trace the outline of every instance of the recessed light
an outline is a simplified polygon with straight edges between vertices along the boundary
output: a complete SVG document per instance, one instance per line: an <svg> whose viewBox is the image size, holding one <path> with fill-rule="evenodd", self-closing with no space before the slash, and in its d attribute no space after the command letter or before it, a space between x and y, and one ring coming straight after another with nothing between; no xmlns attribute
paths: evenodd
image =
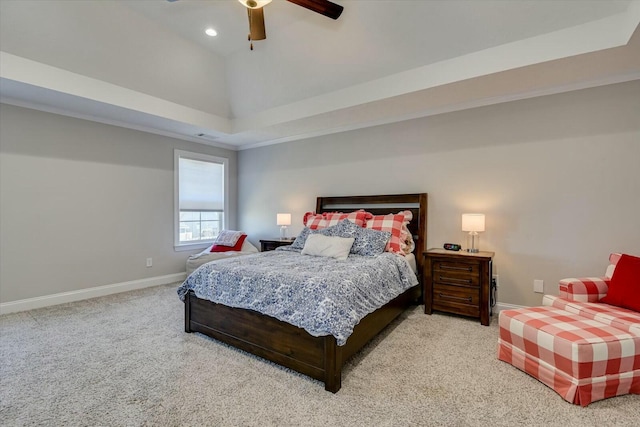
<svg viewBox="0 0 640 427"><path fill-rule="evenodd" d="M205 33L209 36L213 37L217 36L217 31L215 29L211 28L207 28L205 31Z"/></svg>

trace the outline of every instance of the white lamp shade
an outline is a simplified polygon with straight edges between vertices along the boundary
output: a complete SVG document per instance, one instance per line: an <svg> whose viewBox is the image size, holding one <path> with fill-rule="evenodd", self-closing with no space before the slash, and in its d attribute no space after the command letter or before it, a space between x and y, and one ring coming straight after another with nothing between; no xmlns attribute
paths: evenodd
<svg viewBox="0 0 640 427"><path fill-rule="evenodd" d="M291 225L291 214L289 213L278 213L277 216L277 225L282 226L287 226Z"/></svg>
<svg viewBox="0 0 640 427"><path fill-rule="evenodd" d="M256 9L261 8L266 5L270 3L272 0L252 0L254 1L248 0L237 0L246 7L252 9Z"/></svg>
<svg viewBox="0 0 640 427"><path fill-rule="evenodd" d="M462 231L477 232L481 232L485 231L485 215L477 213L466 213L462 215Z"/></svg>

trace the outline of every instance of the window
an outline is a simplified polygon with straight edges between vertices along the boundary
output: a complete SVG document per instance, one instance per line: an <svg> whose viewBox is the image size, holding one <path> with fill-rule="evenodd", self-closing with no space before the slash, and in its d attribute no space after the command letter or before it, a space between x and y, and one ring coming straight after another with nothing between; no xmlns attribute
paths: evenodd
<svg viewBox="0 0 640 427"><path fill-rule="evenodd" d="M228 159L190 152L175 150L174 160L175 198L175 247L212 242L218 236L219 232L225 228L227 205Z"/></svg>

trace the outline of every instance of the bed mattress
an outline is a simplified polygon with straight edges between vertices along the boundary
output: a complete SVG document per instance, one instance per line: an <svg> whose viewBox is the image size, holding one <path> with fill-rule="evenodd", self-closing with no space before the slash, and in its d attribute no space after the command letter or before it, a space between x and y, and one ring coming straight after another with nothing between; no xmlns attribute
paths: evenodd
<svg viewBox="0 0 640 427"><path fill-rule="evenodd" d="M337 260L332 258L303 255L297 250L277 250L226 259L204 265L188 277L178 290L181 300L189 290L193 290L197 297L228 306L254 310L304 329L313 336L334 335L339 345L343 345L361 319L419 282L404 257L389 253L371 256L350 255L347 260Z"/></svg>

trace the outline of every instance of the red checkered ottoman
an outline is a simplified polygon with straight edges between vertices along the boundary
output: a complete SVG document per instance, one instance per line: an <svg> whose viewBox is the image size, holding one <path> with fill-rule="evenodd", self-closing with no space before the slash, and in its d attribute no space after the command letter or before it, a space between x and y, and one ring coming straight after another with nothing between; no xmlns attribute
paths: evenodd
<svg viewBox="0 0 640 427"><path fill-rule="evenodd" d="M535 307L501 311L499 317L500 333L498 351L498 358L529 374L553 389L569 402L585 406L594 401L625 394L640 394L640 337L625 331L555 307Z"/></svg>

